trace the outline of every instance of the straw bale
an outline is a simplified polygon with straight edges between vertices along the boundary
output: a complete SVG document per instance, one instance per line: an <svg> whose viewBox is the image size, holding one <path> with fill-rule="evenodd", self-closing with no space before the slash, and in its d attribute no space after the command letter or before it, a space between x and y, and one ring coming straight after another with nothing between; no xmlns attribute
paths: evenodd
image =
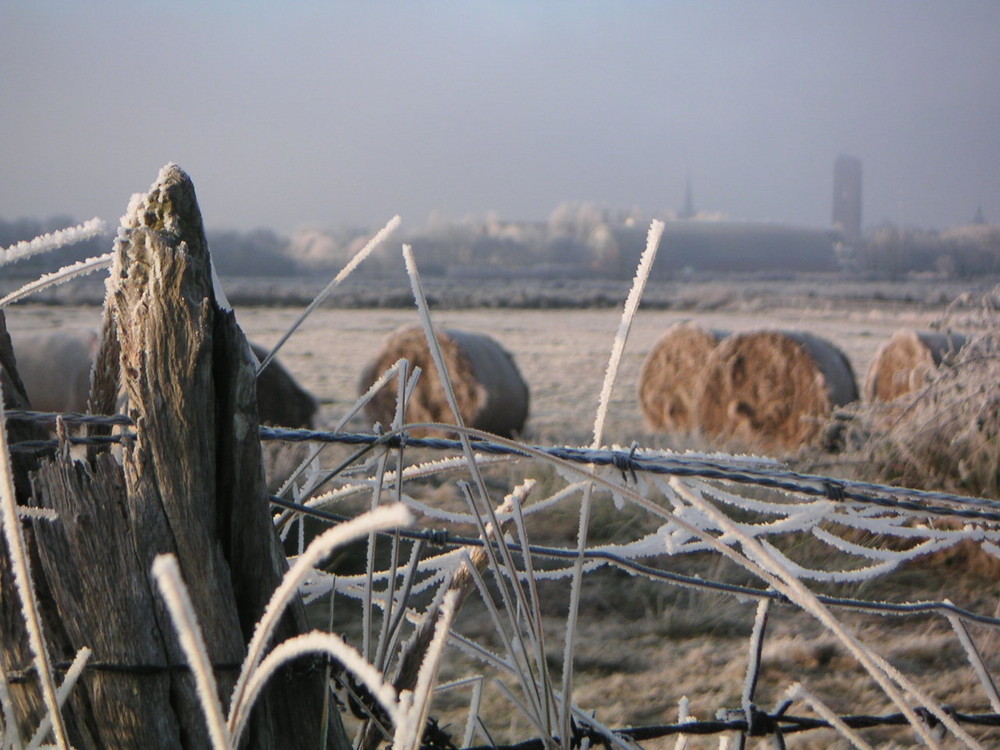
<svg viewBox="0 0 1000 750"><path fill-rule="evenodd" d="M900 329L879 348L867 372L864 387L865 398L870 401L891 401L918 389L927 382L928 376L936 370L945 356L957 353L966 343L965 338L958 334L938 332L920 332L909 329Z"/></svg>
<svg viewBox="0 0 1000 750"><path fill-rule="evenodd" d="M643 363L639 377L639 400L641 409L650 429L670 432L689 432L697 427L697 402L704 368L710 353L728 333L706 329L689 322L681 322L671 326L652 348Z"/></svg>
<svg viewBox="0 0 1000 750"><path fill-rule="evenodd" d="M823 424L831 416L833 408L857 400L857 388L852 368L844 354L830 342L807 333L788 331L758 331L735 334L722 341L711 353L706 364L698 413L699 424L704 433L724 441L734 441L755 449L770 450L791 450L815 441L820 435Z"/></svg>
<svg viewBox="0 0 1000 750"><path fill-rule="evenodd" d="M445 329L436 333L463 421L466 425L508 437L514 436L522 431L528 415L529 391L512 357L497 341L486 335ZM401 358L407 359L412 367L420 367L422 371L418 385L408 403L405 418L406 423L427 422L455 423L438 371L432 360L423 331L419 326L400 330L389 337L374 359L364 368L359 383L359 394L367 391L383 372ZM397 380L393 379L376 394L366 407L367 417L386 426L392 423L395 414L397 397ZM430 435L434 431L416 430L414 435Z"/></svg>

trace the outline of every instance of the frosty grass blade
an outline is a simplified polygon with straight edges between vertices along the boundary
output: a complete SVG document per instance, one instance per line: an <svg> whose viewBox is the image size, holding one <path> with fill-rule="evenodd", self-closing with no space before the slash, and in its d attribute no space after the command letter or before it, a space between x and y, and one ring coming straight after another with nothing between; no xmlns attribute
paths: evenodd
<svg viewBox="0 0 1000 750"><path fill-rule="evenodd" d="M44 702L49 716L57 745L61 748L69 748L64 724L61 714L49 654L42 627L42 622L31 573L22 527L17 515L14 483L9 451L2 388L0 388L0 517L11 563L15 585L20 601L20 609L25 622L30 647L34 657Z"/></svg>
<svg viewBox="0 0 1000 750"><path fill-rule="evenodd" d="M344 267L312 301L283 335L260 364L258 374L265 369L288 339L298 328L326 299L335 287L351 274L359 264L387 239L390 234L398 228L401 222L400 216L396 215L380 230L367 243Z"/></svg>
<svg viewBox="0 0 1000 750"><path fill-rule="evenodd" d="M107 227L104 221L95 217L82 224L54 231L37 237L31 240L19 242L5 249L0 249L0 267L24 259L83 241L107 232Z"/></svg>

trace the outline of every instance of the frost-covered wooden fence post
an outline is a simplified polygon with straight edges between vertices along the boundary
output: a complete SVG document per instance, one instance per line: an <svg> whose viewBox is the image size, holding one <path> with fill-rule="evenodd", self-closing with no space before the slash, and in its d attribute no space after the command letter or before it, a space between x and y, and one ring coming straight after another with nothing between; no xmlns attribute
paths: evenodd
<svg viewBox="0 0 1000 750"><path fill-rule="evenodd" d="M132 203L118 239L92 404L108 404L119 373L136 437L122 447L121 464L109 454L91 455L89 465L62 457L43 465L33 481L35 501L59 512L59 521L36 525L41 566L52 593L50 619L66 629L66 652L88 645L95 653L82 682L90 715L81 718L72 741L82 747L208 747L209 740L192 677L151 574L152 560L162 552L176 555L202 629L224 708L228 703L253 627L287 567L269 516L257 430L254 372L247 343L231 311L220 308L213 293L211 263L192 183L183 171L169 164L146 195ZM241 747L318 748L324 728L324 670L321 664L300 660L278 673L258 700ZM276 641L306 631L305 611L299 600L285 615ZM327 747L347 750L349 743L335 710L330 719Z"/></svg>
<svg viewBox="0 0 1000 750"><path fill-rule="evenodd" d="M37 679L32 673L33 659L13 571L14 565L4 536L0 534L0 668L4 669L12 715L5 714L4 719L11 724L6 730L28 737L44 716L45 708ZM5 314L0 310L0 381L5 409L23 409L29 406L23 385L16 370L10 336L7 331ZM29 474L38 468L40 456L27 453L15 453L10 457L16 501L20 505L28 505L31 493ZM45 430L41 425L26 422L8 421L5 425L8 443L47 438ZM56 621L48 631L48 641L54 651L67 651L65 634ZM33 528L30 524L23 529L28 556L34 561L36 550ZM43 578L35 588L43 602L48 599L47 587ZM66 706L67 724L73 729L73 708L75 701Z"/></svg>

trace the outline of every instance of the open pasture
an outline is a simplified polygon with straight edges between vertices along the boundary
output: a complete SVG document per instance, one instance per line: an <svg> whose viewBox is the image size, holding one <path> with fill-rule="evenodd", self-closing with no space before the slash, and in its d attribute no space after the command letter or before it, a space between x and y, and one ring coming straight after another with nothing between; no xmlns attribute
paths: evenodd
<svg viewBox="0 0 1000 750"><path fill-rule="evenodd" d="M517 309L431 310L435 326L491 335L512 354L529 387L531 399L526 440L551 444L588 444L604 372L619 323L620 308L539 310ZM606 443L668 445L645 425L637 400L638 371L651 348L672 323L687 320L710 329L733 332L762 329L803 330L831 341L846 354L860 385L877 348L901 327L923 329L945 311L922 306L871 304L832 305L826 300L813 307L778 307L756 310L735 306L712 311L639 310L631 329L610 407ZM284 345L278 357L303 386L322 402L321 424L333 423L354 403L362 370L394 330L419 323L415 309L332 309L317 310ZM63 326L98 328L98 308L22 305L7 311L10 330ZM299 314L299 308L236 307L237 319L249 338L264 345L274 345ZM367 428L359 418L352 426Z"/></svg>
<svg viewBox="0 0 1000 750"><path fill-rule="evenodd" d="M708 720L722 706L738 707L754 610L752 603L632 578L616 570L590 575L581 602L574 699L580 706L599 707L597 719L613 727L676 722L679 701L690 697L689 715ZM539 310L464 309L431 311L435 326L488 334L511 352L532 392L526 442L548 445L588 445L607 359L619 324L619 309ZM636 390L639 370L649 350L669 326L683 319L726 332L765 329L800 330L828 339L846 354L860 383L878 347L900 328L925 329L945 312L945 307L825 302L813 306L772 304L759 308L732 305L709 311L640 310L634 321L611 402L604 442L659 447L704 449L694 438L662 436L650 431L641 417ZM361 371L392 331L419 323L415 310L325 308L315 312L289 340L278 355L285 366L322 404L319 426L332 426L354 403ZM762 655L757 702L769 711L778 703L791 680L801 680L837 713L893 711L867 674L827 631L806 614L781 608L774 612ZM906 672L938 700L966 710L981 710L984 704L976 677L943 617L903 624L895 619L838 613L839 619ZM954 583L962 562L941 558L898 576L881 595L906 599L957 597L963 605L988 612L990 591L971 592ZM11 330L50 327L98 327L98 308L23 305L7 310ZM299 308L236 307L237 320L251 340L272 346L299 315ZM592 521L594 543L617 542L644 534L651 520L628 508L621 514L603 497ZM544 629L549 633L548 659L556 666L561 653L568 584L564 579L542 584ZM575 513L562 511L546 519L534 541L571 547L576 525ZM468 694L444 693L435 703L434 713L454 736L468 713ZM491 626L477 599L470 599L456 629L466 636L489 641ZM704 557L695 554L678 557L675 569L725 581L735 572L716 559L703 571ZM831 732L812 732L787 740L790 747L841 747ZM501 724L510 706L496 693L485 693L479 714ZM480 668L451 651L442 668L442 682ZM903 747L911 735L876 729L865 736L879 746ZM998 639L994 632L978 631L975 637L991 666ZM533 735L532 727L513 717L499 741ZM719 737L691 740L687 747L718 747ZM642 743L644 747L674 747L673 738ZM348 429L367 430L370 426L357 417ZM552 480L542 469L538 481Z"/></svg>

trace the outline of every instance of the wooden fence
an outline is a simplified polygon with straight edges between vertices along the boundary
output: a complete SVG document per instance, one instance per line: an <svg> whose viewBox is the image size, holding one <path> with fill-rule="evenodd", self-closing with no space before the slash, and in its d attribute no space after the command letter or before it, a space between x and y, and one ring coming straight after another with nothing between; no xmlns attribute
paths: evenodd
<svg viewBox="0 0 1000 750"><path fill-rule="evenodd" d="M210 743L192 676L151 573L153 559L164 552L176 555L200 622L224 707L230 695L255 624L287 566L269 515L258 435L254 372L248 344L231 311L222 308L214 297L210 258L193 186L181 169L167 167L119 237L104 315L105 325L91 395L92 410L109 414L122 385L136 432L117 455L91 448L86 460L73 460L67 448L44 455L15 454L13 466L18 504L54 509L58 519L22 522L52 662L65 666L83 646L93 650L89 665L62 712L67 740L76 748L202 748ZM257 703L242 745L251 748L309 748L350 746L337 711L324 712L325 665L302 658L279 671ZM30 736L46 713L13 578L7 544L0 558L0 657L9 682L15 719L22 736ZM27 406L0 311L0 362L6 408ZM305 610L300 600L288 610L275 638L280 641L306 630ZM11 441L39 437L37 424L12 422L7 426Z"/></svg>

